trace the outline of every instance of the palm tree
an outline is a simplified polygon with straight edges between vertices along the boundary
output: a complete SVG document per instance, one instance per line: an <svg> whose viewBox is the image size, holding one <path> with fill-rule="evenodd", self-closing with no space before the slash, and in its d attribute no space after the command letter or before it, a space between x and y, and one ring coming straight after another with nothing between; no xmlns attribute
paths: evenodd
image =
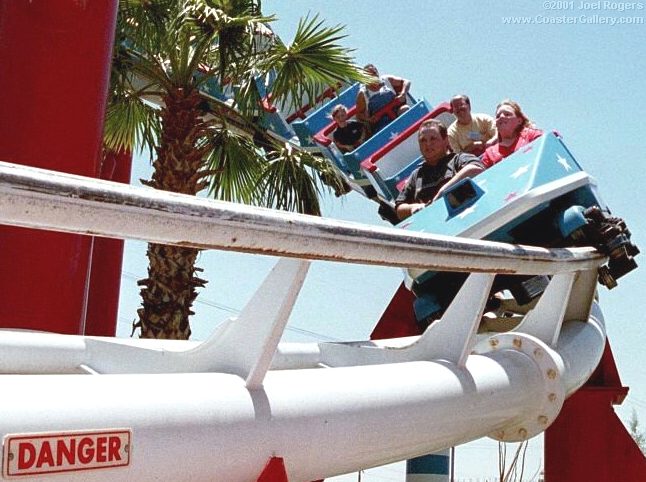
<svg viewBox="0 0 646 482"><path fill-rule="evenodd" d="M342 191L342 182L325 161L272 138L260 126L257 80L272 72L275 76L272 93L275 103L290 96L306 103L324 86L351 79L363 80L363 76L353 63L349 50L340 46L342 26L326 27L317 17L301 20L292 44L285 45L265 26L275 18L261 16L259 0L121 0L111 83L111 95L106 117L105 149L117 151L148 143L154 156L152 180L142 182L156 189L195 195L205 189L215 198L263 205L320 215L318 196L324 184ZM207 282L195 275L202 270L195 266L198 249L150 243L146 252L149 260L148 277L140 281L142 302L133 330L139 328L141 337L152 338L187 339L191 333L189 319L197 290ZM238 86L231 104L203 96L199 90L214 78L222 84L229 79Z"/></svg>
<svg viewBox="0 0 646 482"><path fill-rule="evenodd" d="M628 425L629 432L633 439L644 455L646 455L646 432L640 431L640 425L638 417L634 408L633 410Z"/></svg>

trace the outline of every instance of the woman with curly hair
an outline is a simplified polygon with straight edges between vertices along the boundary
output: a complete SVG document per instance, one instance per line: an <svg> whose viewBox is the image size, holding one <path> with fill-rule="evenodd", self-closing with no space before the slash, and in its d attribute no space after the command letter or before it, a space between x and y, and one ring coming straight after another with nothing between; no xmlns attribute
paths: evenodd
<svg viewBox="0 0 646 482"><path fill-rule="evenodd" d="M542 135L543 131L535 128L533 124L524 113L518 103L508 99L506 99L499 103L496 109L495 119L498 135L498 142L486 149L481 159L483 165L488 168L505 158Z"/></svg>

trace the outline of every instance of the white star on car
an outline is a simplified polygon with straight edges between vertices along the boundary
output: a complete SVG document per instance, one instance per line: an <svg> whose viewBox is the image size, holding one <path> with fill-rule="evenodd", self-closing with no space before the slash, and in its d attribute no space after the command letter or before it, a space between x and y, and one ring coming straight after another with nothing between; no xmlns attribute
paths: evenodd
<svg viewBox="0 0 646 482"><path fill-rule="evenodd" d="M474 212L475 212L475 205L472 205L461 212L458 216L461 219L463 219L468 215Z"/></svg>
<svg viewBox="0 0 646 482"><path fill-rule="evenodd" d="M560 154L557 154L557 162L562 165L566 172L568 172L573 169L572 168L568 162L567 159L563 158Z"/></svg>
<svg viewBox="0 0 646 482"><path fill-rule="evenodd" d="M516 179L518 178L529 171L529 165L525 165L517 169L510 177Z"/></svg>

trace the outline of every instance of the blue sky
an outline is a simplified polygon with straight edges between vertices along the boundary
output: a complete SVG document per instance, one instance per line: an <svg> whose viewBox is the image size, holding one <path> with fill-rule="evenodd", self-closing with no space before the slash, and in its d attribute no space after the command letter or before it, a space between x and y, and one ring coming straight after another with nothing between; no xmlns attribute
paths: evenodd
<svg viewBox="0 0 646 482"><path fill-rule="evenodd" d="M646 178L642 167L646 158L642 141L644 131L646 60L646 8L621 12L607 8L582 10L579 2L440 0L413 0L404 2L322 0L263 0L263 13L275 13L279 19L273 27L285 42L291 39L301 16L319 14L329 25L346 24L344 45L355 49L357 64L375 63L382 72L410 78L413 94L436 104L459 92L470 95L474 111L492 114L498 101L507 97L517 100L539 127L558 130L579 162L597 179L603 197L615 214L626 219L636 243L646 250L646 217L642 215ZM311 270L285 336L288 341L366 338L401 280L401 270L316 262ZM624 385L632 387L627 399L617 412L626 421L634 408L646 428L646 381L643 374L644 293L646 289L646 268L642 268L620 280L620 286L611 292L600 287L600 296L614 353ZM193 324L195 339L204 339L215 325L240 310L276 260L272 258L205 251L198 260L210 282L199 297ZM145 274L144 244L128 242L123 280L123 293L119 313L119 335L127 336L139 302L135 279ZM496 474L497 444L482 440L457 449L457 477L473 477ZM341 200L330 197L325 202L325 216L382 225L372 204L353 194ZM363 480L403 480L400 466L382 471L370 471ZM533 474L541 459L541 442L534 440L530 446L526 473ZM146 160L136 162L133 179L149 176ZM524 17L533 24L509 24L505 17ZM608 24L631 21L634 16L640 24ZM555 21L576 23L547 24Z"/></svg>

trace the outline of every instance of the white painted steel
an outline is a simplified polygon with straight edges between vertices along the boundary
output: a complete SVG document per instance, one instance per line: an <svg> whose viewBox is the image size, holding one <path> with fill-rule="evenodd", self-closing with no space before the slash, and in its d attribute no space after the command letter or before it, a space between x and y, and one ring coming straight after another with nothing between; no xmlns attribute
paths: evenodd
<svg viewBox="0 0 646 482"><path fill-rule="evenodd" d="M197 346L169 342L157 343L147 340L117 340L106 338L67 336L70 342L65 350L62 335L25 334L7 332L0 339L0 353L4 354L0 364L0 373L47 373L50 360L50 341L56 353L58 373L77 373L81 364L99 373L154 373L216 371L249 377L256 360L262 358L266 368L269 354L274 355L276 344L302 281L303 268L295 261L282 260L272 271L244 310L240 318L230 320L218 328L208 340ZM322 366L335 367L408 362L419 360L442 360L463 366L476 341L475 335L493 279L492 275L475 273L470 276L440 320L432 324L422 336L376 342L302 344L289 348L289 343L278 349L273 367L294 369ZM570 290L555 291L554 287L562 287L561 276L555 276L540 303L526 317L528 326L538 334L547 331L556 337L563 321L563 313L570 299ZM260 384L263 377L256 377L255 384ZM266 322L267 318L276 320L273 324ZM553 306L563 307L555 312ZM541 319L546 328L541 330Z"/></svg>
<svg viewBox="0 0 646 482"><path fill-rule="evenodd" d="M511 345L503 349L482 349L482 354L469 356L464 369L444 361L425 361L325 369L269 371L261 390L248 390L242 377L217 373L82 376L62 375L0 376L3 393L3 416L0 420L0 434L126 427L134 430L131 468L87 472L78 477L66 473L66 480L205 480L254 481L271 455L284 457L290 481L305 481L410 458L481 437L484 433L497 433L539 418L549 395L537 360ZM597 308L590 323L566 322L556 352L543 345L544 355L560 367L557 380L569 394L586 379L602 354L604 338L602 319Z"/></svg>
<svg viewBox="0 0 646 482"><path fill-rule="evenodd" d="M569 396L584 384L592 374L602 356L605 344L606 335L604 318L598 303L592 303L590 317L585 321L568 321L563 327L555 348L563 360L563 382L566 389L566 395Z"/></svg>
<svg viewBox="0 0 646 482"><path fill-rule="evenodd" d="M248 390L243 378L218 373L84 376L66 375L1 376L0 383L3 388L3 415L0 421L0 434L119 427L131 428L133 432L131 468L66 475L65 480L192 480L254 481L271 455L284 457L290 481L307 481L417 456L480 437L484 434L503 427L511 420L522 419L532 412L542 395L542 384L533 361L522 353L510 351L489 356L471 356L464 370L443 362L416 362L375 366L269 372L262 390Z"/></svg>
<svg viewBox="0 0 646 482"><path fill-rule="evenodd" d="M575 279L576 273L566 273L555 275L549 284L543 296L539 300L537 306L524 317L522 324L518 331L532 335L551 346L556 343L560 330L570 299L570 295Z"/></svg>
<svg viewBox="0 0 646 482"><path fill-rule="evenodd" d="M574 283L570 295L570 301L564 316L564 320L587 320L590 315L590 311L594 300L596 296L596 290L598 282L598 274L596 270L576 272Z"/></svg>
<svg viewBox="0 0 646 482"><path fill-rule="evenodd" d="M403 159L407 162L412 159L417 159L420 155L419 146L417 138L417 133L413 133L398 145L375 162L383 179L389 178L395 175L407 165L401 163Z"/></svg>
<svg viewBox="0 0 646 482"><path fill-rule="evenodd" d="M111 373L163 373L218 372L234 374L245 378L249 388L259 388L271 362L307 272L309 262L290 259L281 259L274 268L238 317L229 320L218 327L213 335L205 343L151 343L145 340L130 342L108 338L71 336L15 331L0 331L0 373L67 373L94 372L102 374Z"/></svg>
<svg viewBox="0 0 646 482"><path fill-rule="evenodd" d="M132 430L131 466L65 474L65 480L200 480L254 481L272 455L284 458L290 481L307 481L419 456L487 435L503 440L522 440L543 430L555 419L565 397L584 383L600 360L605 341L605 329L599 308L593 302L597 268L605 259L591 249L550 250L438 236L347 223L218 202L0 163L0 222L39 228L142 239L162 243L286 255L294 257L473 272L441 319L430 326L422 336L372 342L301 344L277 344L308 268L305 261L281 260L237 320L229 320L205 343L108 339L0 330L0 372L32 375L0 375L2 394L0 435L125 428ZM495 273L549 274L554 276L540 301L512 333L475 335Z"/></svg>
<svg viewBox="0 0 646 482"><path fill-rule="evenodd" d="M0 222L34 228L49 229L112 237L138 239L157 243L220 249L314 259L439 270L529 274L555 273L594 269L603 263L604 257L590 248L558 249L553 250L412 232L399 229L364 225L204 199L76 176L0 162Z"/></svg>
<svg viewBox="0 0 646 482"><path fill-rule="evenodd" d="M474 344L475 338L494 279L492 274L471 274L466 281L442 317L429 332L430 346L428 351L433 354L435 358L450 361L458 366L463 367Z"/></svg>

